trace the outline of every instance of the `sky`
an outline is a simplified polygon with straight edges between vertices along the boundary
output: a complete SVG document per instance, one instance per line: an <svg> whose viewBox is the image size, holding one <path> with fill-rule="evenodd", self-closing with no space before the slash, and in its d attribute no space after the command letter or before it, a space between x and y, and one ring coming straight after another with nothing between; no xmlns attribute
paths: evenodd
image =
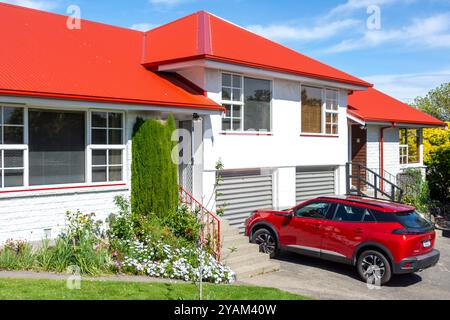
<svg viewBox="0 0 450 320"><path fill-rule="evenodd" d="M0 1L68 15L68 6L76 5L81 9L81 18L119 26L141 30L147 30L200 10L205 10L334 67L373 83L375 87L405 102L411 102L416 96L425 96L428 91L445 82L450 82L450 0L328 0L322 1L296 0L118 0L0 0Z"/></svg>

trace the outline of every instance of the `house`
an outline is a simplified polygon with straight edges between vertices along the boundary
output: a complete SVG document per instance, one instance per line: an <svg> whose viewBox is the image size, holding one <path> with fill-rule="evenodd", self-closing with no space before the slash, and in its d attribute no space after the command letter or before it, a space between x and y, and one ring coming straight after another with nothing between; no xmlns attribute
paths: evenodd
<svg viewBox="0 0 450 320"><path fill-rule="evenodd" d="M163 119L173 113L180 128L192 133L188 161L179 165L180 184L212 210L225 205L225 218L238 227L253 209L260 207L286 207L317 195L346 193L346 163L356 159L352 154L358 147L358 158L371 168L382 168L395 176L403 166L421 165L421 147L417 155L410 156L403 129L416 130L419 146L421 127L442 126L441 122L371 88L371 84L257 35L206 12L198 12L147 32L143 32L82 20L80 29L67 29L66 16L0 3L0 33L4 46L0 53L0 157L0 243L11 237L34 241L56 236L63 225L66 211L79 209L84 212L94 212L102 219L115 210L113 200L116 195L130 195L131 133L136 117ZM217 174L222 177L218 192L218 199L214 199ZM220 159L225 169L218 172L215 165Z"/></svg>

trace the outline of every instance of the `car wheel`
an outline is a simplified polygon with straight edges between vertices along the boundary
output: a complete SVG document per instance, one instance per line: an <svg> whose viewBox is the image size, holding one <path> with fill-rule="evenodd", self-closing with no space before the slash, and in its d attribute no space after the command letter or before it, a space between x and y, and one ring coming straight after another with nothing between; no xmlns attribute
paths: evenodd
<svg viewBox="0 0 450 320"><path fill-rule="evenodd" d="M385 255L377 251L373 250L369 250L362 253L359 257L357 263L357 269L359 274L363 281L369 284L373 285L377 285L381 286L390 281L392 274L391 267L389 262Z"/></svg>
<svg viewBox="0 0 450 320"><path fill-rule="evenodd" d="M269 254L271 258L274 258L278 253L278 248L276 239L272 232L266 229L260 229L253 233L252 237L251 242L256 244L259 245L260 252L264 253Z"/></svg>

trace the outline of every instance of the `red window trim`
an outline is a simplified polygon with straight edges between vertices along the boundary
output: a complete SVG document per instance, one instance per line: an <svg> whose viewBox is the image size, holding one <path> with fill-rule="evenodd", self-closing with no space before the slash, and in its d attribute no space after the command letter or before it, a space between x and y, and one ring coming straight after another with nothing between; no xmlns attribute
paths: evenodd
<svg viewBox="0 0 450 320"><path fill-rule="evenodd" d="M251 132L221 132L218 134L223 135L227 135L244 136L273 136L273 133L269 133Z"/></svg>
<svg viewBox="0 0 450 320"><path fill-rule="evenodd" d="M339 135L320 134L300 134L301 137L316 137L333 138L339 138Z"/></svg>
<svg viewBox="0 0 450 320"><path fill-rule="evenodd" d="M119 183L121 184L113 184L95 185L73 186L44 188L28 189L22 189L12 190L0 191L0 194L19 193L25 192L44 191L66 190L79 189L97 188L112 187L125 186L128 184L124 183Z"/></svg>

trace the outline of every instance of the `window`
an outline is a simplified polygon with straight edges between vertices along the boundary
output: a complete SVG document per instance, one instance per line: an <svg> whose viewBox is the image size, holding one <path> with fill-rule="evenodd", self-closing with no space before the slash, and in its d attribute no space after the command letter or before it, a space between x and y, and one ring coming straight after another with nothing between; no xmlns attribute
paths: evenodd
<svg viewBox="0 0 450 320"><path fill-rule="evenodd" d="M361 222L366 214L366 213L370 215L370 213L367 209L360 207L345 205L339 204L336 212L333 219L335 221L357 222Z"/></svg>
<svg viewBox="0 0 450 320"><path fill-rule="evenodd" d="M326 134L338 134L338 92L334 90L325 89L326 101L326 107L325 112L326 116L325 131Z"/></svg>
<svg viewBox="0 0 450 320"><path fill-rule="evenodd" d="M325 219L326 215L332 204L333 203L327 202L315 202L306 205L299 208L295 210L295 216L299 217L312 218Z"/></svg>
<svg viewBox="0 0 450 320"><path fill-rule="evenodd" d="M316 87L302 86L301 99L302 103L301 120L302 133L338 134L338 93L336 90L317 88Z"/></svg>
<svg viewBox="0 0 450 320"><path fill-rule="evenodd" d="M26 149L26 145L24 145L24 113L23 108L11 107L0 107L0 188L19 187L24 185L24 174L25 170L24 165L24 149Z"/></svg>
<svg viewBox="0 0 450 320"><path fill-rule="evenodd" d="M24 150L0 150L0 163L1 181L0 185L2 188L17 187L23 186L24 182Z"/></svg>
<svg viewBox="0 0 450 320"><path fill-rule="evenodd" d="M123 156L125 147L123 143L123 113L103 112L92 112L92 152L92 169L91 173L92 177L92 182L112 182L123 181Z"/></svg>
<svg viewBox="0 0 450 320"><path fill-rule="evenodd" d="M420 161L420 133L419 129L413 129L401 128L399 130L400 164L419 163Z"/></svg>
<svg viewBox="0 0 450 320"><path fill-rule="evenodd" d="M28 111L29 117L29 186L81 183L86 181L85 172L85 150L86 146L85 135L85 112L67 112L31 109Z"/></svg>
<svg viewBox="0 0 450 320"><path fill-rule="evenodd" d="M37 187L68 184L120 182L124 181L125 145L124 140L124 115L120 112L96 112L57 110L37 108L0 106L0 189L24 187Z"/></svg>
<svg viewBox="0 0 450 320"><path fill-rule="evenodd" d="M226 111L222 121L222 130L229 131L270 131L271 127L271 100L272 96L271 89L271 82L267 80L251 78L233 74L222 73L222 91L221 98Z"/></svg>

